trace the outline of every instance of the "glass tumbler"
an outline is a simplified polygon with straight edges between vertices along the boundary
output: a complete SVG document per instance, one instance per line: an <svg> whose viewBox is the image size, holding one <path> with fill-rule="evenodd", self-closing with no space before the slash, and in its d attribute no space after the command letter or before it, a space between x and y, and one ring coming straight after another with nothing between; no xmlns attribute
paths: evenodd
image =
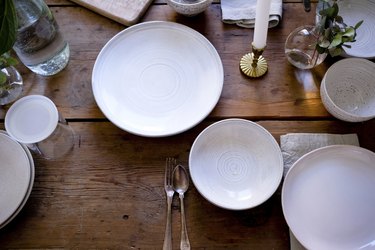
<svg viewBox="0 0 375 250"><path fill-rule="evenodd" d="M40 95L29 95L17 100L9 109L5 117L5 128L8 134L15 140L28 146L31 150L47 159L54 159L64 156L72 150L74 146L74 131L68 124L58 111L54 103L47 97Z"/></svg>
<svg viewBox="0 0 375 250"><path fill-rule="evenodd" d="M16 40L13 48L24 65L34 72L41 75L48 76L56 74L65 68L69 60L70 51L68 43L64 39L51 11L43 0L14 0L14 3L18 20L18 28L16 36Z"/></svg>

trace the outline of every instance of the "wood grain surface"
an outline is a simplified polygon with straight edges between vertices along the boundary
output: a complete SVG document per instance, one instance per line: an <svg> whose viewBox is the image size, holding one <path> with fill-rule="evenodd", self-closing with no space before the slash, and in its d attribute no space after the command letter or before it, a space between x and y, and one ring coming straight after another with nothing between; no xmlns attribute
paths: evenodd
<svg viewBox="0 0 375 250"><path fill-rule="evenodd" d="M21 64L17 65L24 80L23 96L33 94L45 95L53 100L64 117L68 119L76 134L74 150L67 157L48 161L33 153L35 164L35 179L30 198L18 216L0 231L0 249L161 249L164 237L166 206L163 184L165 157L175 157L188 168L188 159L192 144L200 132L214 122L231 117L238 117L254 121L266 128L279 141L280 135L288 133L357 133L362 147L375 151L375 120L359 123L350 123L338 121L327 112L322 104L319 93L320 82L326 70L335 60L329 59L322 65L313 70L301 71L296 69L287 62L284 53L284 43L287 36L293 29L303 24L313 23L315 15L313 11L306 13L300 0L286 0L283 6L283 18L279 26L269 30L267 46L264 54L269 64L269 71L262 79L249 79L240 73L239 61L243 54L249 52L254 30L221 23L221 4L216 0L207 11L193 18L184 17L176 13L162 0L155 0L139 21L143 22L157 20L181 23L198 31L208 38L218 51L224 66L224 87L218 105L204 121L184 133L164 138L146 138L133 135L118 128L106 119L97 106L92 92L91 79L92 70L97 56L106 43L126 26L67 0L47 0L64 36L70 45L71 57L66 69L53 77L43 77L32 73ZM280 184L278 191L265 203L255 208L242 211L232 211L219 208L204 199L191 182L185 200L185 210L190 241L193 249L219 250L224 249L263 249L290 250L289 231L282 212ZM179 249L180 229L180 206L176 196L172 205L173 236L173 249ZM4 117L10 105L0 106L0 129L4 129Z"/></svg>
<svg viewBox="0 0 375 250"><path fill-rule="evenodd" d="M239 69L239 61L242 56L250 51L250 45L253 35L253 30L225 24L221 20L221 9L219 4L212 4L209 9L200 15L192 18L185 17L176 13L168 6L164 4L153 4L140 21L143 22L155 20L172 21L186 25L196 30L208 38L218 51L224 66L224 85L219 103L210 115L214 120L223 117L238 117L258 119L294 119L298 118L310 119L317 118L322 119L331 118L321 102L319 91L320 81L330 63L329 59L320 67L312 71L299 71L287 62L284 52L284 43L288 34L295 28L301 25L301 19L305 23L313 23L315 14L311 12L305 13L301 3L285 3L283 9L283 19L279 26L269 30L267 47L264 54L269 64L269 72L261 79L250 79L242 74ZM25 84L24 94L43 94L54 100L64 116L70 119L98 119L105 118L97 106L92 93L91 80L92 69L97 56L104 45L115 35L126 27L120 24L82 7L74 5L68 6L51 6L53 12L62 31L71 48L71 56L68 66L62 73L52 77L44 77L35 75L25 68L19 65ZM4 117L4 112L1 108L0 117Z"/></svg>
<svg viewBox="0 0 375 250"><path fill-rule="evenodd" d="M188 167L188 157L192 143L198 134L212 122L204 122L193 129L182 134L165 138L152 139L140 137L126 133L108 122L70 122L76 133L75 148L72 154L60 160L45 160L35 156L36 171L34 188L26 205L17 218L0 231L0 249L160 249L163 243L166 212L166 206L163 186L164 166L165 157L174 156L184 165ZM185 198L185 208L190 242L194 249L289 249L289 240L288 229L282 213L280 199L280 190L275 193L270 200L253 209L241 211L231 211L219 208L205 200L191 184ZM375 151L375 134L365 132L373 129L374 122L355 124L333 121L262 121L258 123L267 129L279 140L280 135L293 132L358 133L361 145ZM173 249L178 249L180 236L180 206L176 195L172 205L173 237Z"/></svg>

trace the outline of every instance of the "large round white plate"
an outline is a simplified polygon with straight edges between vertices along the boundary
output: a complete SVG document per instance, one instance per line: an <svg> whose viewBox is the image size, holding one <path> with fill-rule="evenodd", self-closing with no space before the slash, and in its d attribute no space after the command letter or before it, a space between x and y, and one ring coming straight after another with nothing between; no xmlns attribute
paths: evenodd
<svg viewBox="0 0 375 250"><path fill-rule="evenodd" d="M216 205L223 208L235 210L241 210L254 207L264 202L275 192L281 181L283 170L283 163L281 151L279 145L270 133L265 129L259 125L253 122L241 119L228 119L217 122L211 125L201 132L194 142L189 157L189 166L192 180L196 188L207 200Z"/></svg>
<svg viewBox="0 0 375 250"><path fill-rule="evenodd" d="M356 42L347 44L353 46L350 48L343 48L347 56L366 58L375 58L374 39L375 41L375 31L374 27L375 23L375 1L367 0L344 0L342 1L338 1L339 9L339 15L343 17L345 23L351 26L356 25L359 21L363 20L364 21L357 31Z"/></svg>
<svg viewBox="0 0 375 250"><path fill-rule="evenodd" d="M223 68L221 60L215 48L205 37L193 29L177 23L155 21L142 23L125 29L110 40L101 51L94 66L92 77L92 84L95 100L102 111L109 120L122 129L138 135L153 137L158 137L176 134L192 127L201 121L210 113L217 103L221 94L223 83Z"/></svg>
<svg viewBox="0 0 375 250"><path fill-rule="evenodd" d="M35 175L35 167L34 163L33 158L29 149L23 144L18 143L21 145L21 146L25 151L28 157L30 164L30 179L29 186L23 199L18 207L12 215L6 220L2 223L0 223L0 229L2 228L14 219L22 209L26 203L31 193L33 187ZM5 131L1 130L0 129L0 134L2 134L8 136L9 136Z"/></svg>
<svg viewBox="0 0 375 250"><path fill-rule="evenodd" d="M374 211L375 205L375 153L359 147L344 145L336 145L318 149L303 156L292 166L285 178L282 190L282 206L285 218L291 230L298 240L308 249L332 250L359 249L368 249L374 247L375 233L375 215Z"/></svg>
<svg viewBox="0 0 375 250"><path fill-rule="evenodd" d="M33 176L31 162L28 154L22 146L4 133L0 133L0 157L1 161L0 166L0 222L1 228L6 224L23 203L24 199L28 194L31 180Z"/></svg>

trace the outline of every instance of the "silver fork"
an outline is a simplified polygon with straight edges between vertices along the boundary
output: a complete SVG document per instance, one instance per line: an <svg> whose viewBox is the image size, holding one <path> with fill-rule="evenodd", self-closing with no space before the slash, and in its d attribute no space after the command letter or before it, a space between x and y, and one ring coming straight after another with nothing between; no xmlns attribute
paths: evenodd
<svg viewBox="0 0 375 250"><path fill-rule="evenodd" d="M171 207L173 196L175 191L173 190L172 183L172 176L173 170L176 165L176 159L172 158L167 158L166 161L165 175L164 182L164 188L166 193L167 203L167 219L165 232L165 236L163 246L163 250L171 250L172 248L172 238L171 217Z"/></svg>

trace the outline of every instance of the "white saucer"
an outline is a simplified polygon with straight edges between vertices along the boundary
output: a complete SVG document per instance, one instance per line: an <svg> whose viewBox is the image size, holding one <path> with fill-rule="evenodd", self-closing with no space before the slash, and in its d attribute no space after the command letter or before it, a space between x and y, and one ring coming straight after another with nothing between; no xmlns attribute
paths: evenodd
<svg viewBox="0 0 375 250"><path fill-rule="evenodd" d="M375 215L374 211L375 203L375 153L357 146L341 145L334 145L321 148L308 153L295 162L287 174L282 189L282 206L285 218L291 230L295 236L307 249L334 250L357 249L369 249L374 247L375 231Z"/></svg>
<svg viewBox="0 0 375 250"><path fill-rule="evenodd" d="M7 162L15 160L14 157L17 157L20 163L19 166L16 171L11 172L15 174L10 179L5 182L0 183L0 189L1 197L0 202L2 210L0 213L1 218L0 223L0 229L2 228L15 218L16 216L21 210L25 204L29 197L33 186L35 174L35 168L33 159L31 154L29 150L26 146L15 141L4 131L0 129L0 146L1 150L0 154L2 155L7 152L3 150L3 143L7 143L6 145L12 149L16 149L6 157ZM3 173L5 165L0 164L0 173ZM10 190L14 185L18 186L18 191ZM10 182L11 186L9 186L5 189L3 189L3 185L9 184ZM16 172L21 172L21 176L20 174L15 175ZM6 206L2 205L7 202ZM27 181L27 176L30 178ZM8 193L2 193L3 191ZM5 210L3 208L7 209Z"/></svg>
<svg viewBox="0 0 375 250"><path fill-rule="evenodd" d="M172 135L182 132L196 125L210 113L217 103L221 94L224 76L222 62L214 46L202 35L189 27L180 24L169 22L156 21L142 23L129 27L112 38L104 47L98 56L94 66L92 77L92 86L95 99L102 112L113 123L122 129L134 134L151 137L158 137Z"/></svg>

